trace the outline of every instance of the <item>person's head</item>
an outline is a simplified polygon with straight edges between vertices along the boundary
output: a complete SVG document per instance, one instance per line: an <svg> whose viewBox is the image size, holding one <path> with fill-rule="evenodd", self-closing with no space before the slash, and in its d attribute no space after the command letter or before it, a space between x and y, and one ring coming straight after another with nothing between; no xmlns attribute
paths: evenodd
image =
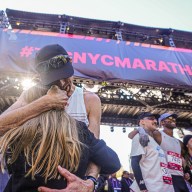
<svg viewBox="0 0 192 192"><path fill-rule="evenodd" d="M129 172L127 171L123 171L122 176L122 177L127 178L129 178Z"/></svg>
<svg viewBox="0 0 192 192"><path fill-rule="evenodd" d="M176 128L176 122L177 116L178 115L169 113L165 113L161 115L158 120L159 121L159 125L163 127L163 128L172 129Z"/></svg>
<svg viewBox="0 0 192 192"><path fill-rule="evenodd" d="M130 177L133 181L135 179L134 176L133 172L132 174L131 172L129 175L129 179Z"/></svg>
<svg viewBox="0 0 192 192"><path fill-rule="evenodd" d="M28 165L31 165L26 175L30 175L33 179L37 173L41 175L45 178L45 180L59 177L57 169L58 165L60 165L71 171L76 171L78 167L80 159L82 145L79 141L76 121L72 118L63 110L58 110L56 109L45 112L38 116L34 118L29 120L21 126L14 128L8 131L0 140L0 148L2 153L5 158L8 150L12 152L9 158L9 163L11 164L15 162L20 154L23 153L27 161ZM30 102L46 94L47 90L46 88L37 86L32 88L26 93L25 98ZM56 86L52 86L50 91L57 91L58 88Z"/></svg>
<svg viewBox="0 0 192 192"><path fill-rule="evenodd" d="M111 174L111 178L116 178L116 173L112 173L114 174Z"/></svg>
<svg viewBox="0 0 192 192"><path fill-rule="evenodd" d="M138 117L138 122L140 126L149 131L152 131L156 129L157 127L157 121L158 115L153 114L149 112L142 112Z"/></svg>
<svg viewBox="0 0 192 192"><path fill-rule="evenodd" d="M183 143L187 150L191 150L192 152L192 135L185 135L183 139Z"/></svg>
<svg viewBox="0 0 192 192"><path fill-rule="evenodd" d="M71 89L72 83L73 81L72 77L74 73L74 70L72 64L72 60L69 56L67 52L61 45L56 44L53 44L42 47L36 54L35 61L35 67L40 76L41 83L46 86L56 85L60 87L60 89L66 90L68 93Z"/></svg>

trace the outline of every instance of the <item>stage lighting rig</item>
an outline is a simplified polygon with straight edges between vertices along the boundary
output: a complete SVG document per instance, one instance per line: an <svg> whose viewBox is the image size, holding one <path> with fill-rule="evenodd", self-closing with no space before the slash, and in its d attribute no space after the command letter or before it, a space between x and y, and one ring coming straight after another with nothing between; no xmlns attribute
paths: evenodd
<svg viewBox="0 0 192 192"><path fill-rule="evenodd" d="M0 28L8 28L9 26L9 22L7 16L6 16L4 11L2 9L0 12Z"/></svg>

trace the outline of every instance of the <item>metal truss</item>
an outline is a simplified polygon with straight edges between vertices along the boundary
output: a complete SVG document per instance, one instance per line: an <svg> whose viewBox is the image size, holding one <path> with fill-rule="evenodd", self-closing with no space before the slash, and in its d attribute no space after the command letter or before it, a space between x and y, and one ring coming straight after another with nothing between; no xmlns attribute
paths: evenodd
<svg viewBox="0 0 192 192"><path fill-rule="evenodd" d="M116 86L110 84L106 82L98 82L82 79L74 79L74 84L81 87L90 87L94 88L95 85L101 85L96 87L99 89L93 91L100 97L102 105L102 119L101 123L110 125L115 126L137 126L137 121L136 121L138 113L145 111L149 111L155 114L161 114L167 112L173 113L177 113L179 117L178 122L178 126L183 127L192 127L192 91L188 90L188 92L175 89L171 88L154 87L150 87L140 85L120 84L115 84ZM14 77L2 76L0 79L0 113L7 109L10 105L14 103L21 93L23 91L20 79L20 77Z"/></svg>
<svg viewBox="0 0 192 192"><path fill-rule="evenodd" d="M8 28L9 26L9 22L8 18L3 10L0 10L0 28Z"/></svg>

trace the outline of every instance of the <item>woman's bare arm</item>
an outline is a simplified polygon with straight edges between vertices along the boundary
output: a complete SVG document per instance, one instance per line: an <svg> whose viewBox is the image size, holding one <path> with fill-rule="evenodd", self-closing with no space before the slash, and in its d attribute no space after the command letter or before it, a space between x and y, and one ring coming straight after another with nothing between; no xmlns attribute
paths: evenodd
<svg viewBox="0 0 192 192"><path fill-rule="evenodd" d="M68 97L66 96L65 92L59 89L56 91L50 91L45 95L29 104L24 100L24 93L20 96L18 100L11 106L2 114L0 116L0 136L1 136L9 130L9 129L14 128L22 124L28 120L40 114L53 108L57 108L64 109L66 104L67 104Z"/></svg>

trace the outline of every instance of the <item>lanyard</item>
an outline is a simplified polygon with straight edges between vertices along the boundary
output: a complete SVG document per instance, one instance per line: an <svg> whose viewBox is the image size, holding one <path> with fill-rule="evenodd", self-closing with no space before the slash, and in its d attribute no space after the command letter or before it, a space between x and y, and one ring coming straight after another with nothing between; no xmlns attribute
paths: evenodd
<svg viewBox="0 0 192 192"><path fill-rule="evenodd" d="M116 179L112 179L112 183L113 189L120 189L120 187L118 185L118 181Z"/></svg>
<svg viewBox="0 0 192 192"><path fill-rule="evenodd" d="M129 187L131 183L130 183L129 179L125 179L126 182Z"/></svg>

